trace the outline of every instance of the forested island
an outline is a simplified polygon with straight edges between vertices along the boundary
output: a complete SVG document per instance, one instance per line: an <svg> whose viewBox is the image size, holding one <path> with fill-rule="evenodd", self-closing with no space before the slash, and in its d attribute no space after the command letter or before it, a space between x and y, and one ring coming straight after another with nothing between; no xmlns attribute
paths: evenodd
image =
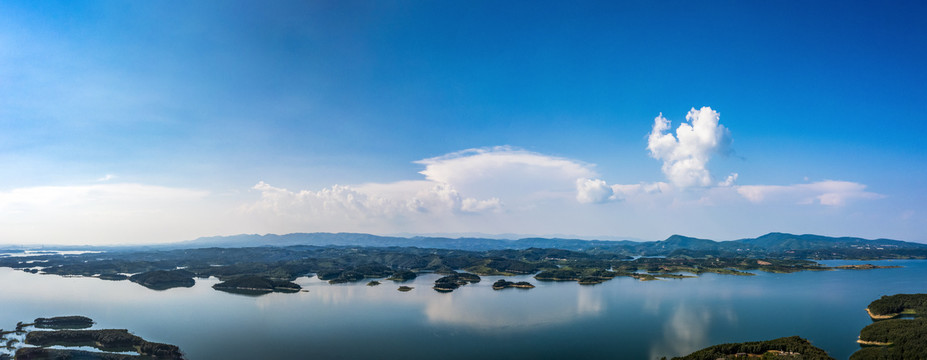
<svg viewBox="0 0 927 360"><path fill-rule="evenodd" d="M449 292L453 291L461 286L471 283L477 283L481 281L481 279L478 275L467 273L455 273L440 278L435 281L433 289L440 292Z"/></svg>
<svg viewBox="0 0 927 360"><path fill-rule="evenodd" d="M176 287L192 287L196 283L193 279L194 273L183 270L176 269L174 270L156 270L144 272L130 276L128 280L149 288L155 290L164 290ZM104 280L115 280L113 276L109 276ZM105 274L108 275L122 275L120 274Z"/></svg>
<svg viewBox="0 0 927 360"><path fill-rule="evenodd" d="M240 277L232 278L212 286L214 289L228 292L246 294L263 294L273 292L280 292L289 293L301 291L300 285L288 281L280 280L272 280L264 277L252 275L245 275Z"/></svg>
<svg viewBox="0 0 927 360"><path fill-rule="evenodd" d="M20 334L26 346L16 345L17 338L6 342L6 349L16 349L13 359L20 360L58 359L109 360L153 359L166 360L181 360L185 358L177 346L151 342L132 334L127 329L101 329L81 330L92 326L93 320L83 316L63 316L48 318L36 318L33 323L18 323L15 331L7 332L0 331L0 340L4 340L8 334ZM73 347L91 347L100 351L89 351L78 349L69 349ZM29 330L30 327L56 330ZM137 355L125 354L127 352L137 353Z"/></svg>
<svg viewBox="0 0 927 360"><path fill-rule="evenodd" d="M492 286L493 290L501 290L507 288L515 288L528 289L536 287L530 283L525 281L515 282L507 281L504 279L498 279Z"/></svg>
<svg viewBox="0 0 927 360"><path fill-rule="evenodd" d="M82 316L60 316L62 317L40 318L35 319L33 324L36 328L45 329L83 329L91 327L94 323L92 319Z"/></svg>

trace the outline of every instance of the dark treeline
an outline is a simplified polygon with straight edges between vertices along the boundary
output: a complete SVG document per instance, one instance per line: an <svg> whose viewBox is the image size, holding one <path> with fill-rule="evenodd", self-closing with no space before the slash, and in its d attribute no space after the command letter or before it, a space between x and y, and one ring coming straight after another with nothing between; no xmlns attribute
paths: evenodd
<svg viewBox="0 0 927 360"><path fill-rule="evenodd" d="M673 358L675 360L705 360L728 359L741 359L754 358L749 355L763 355L773 351L771 358L784 359L825 360L835 360L823 350L812 345L806 340L797 336L791 336L772 340L752 342L724 344L712 346L695 352L686 356Z"/></svg>
<svg viewBox="0 0 927 360"><path fill-rule="evenodd" d="M884 296L870 303L869 308L870 312L877 315L891 315L914 312L917 317L913 319L893 319L876 321L862 329L860 333L860 340L870 342L882 343L882 346L865 346L851 356L851 360L888 359L927 359L927 318L923 317L927 308L927 294L897 294L889 296Z"/></svg>
<svg viewBox="0 0 927 360"><path fill-rule="evenodd" d="M883 296L879 299L872 302L868 307L871 313L875 315L892 315L901 313L907 311L911 311L920 314L927 314L927 294L898 294L889 296Z"/></svg>
<svg viewBox="0 0 927 360"><path fill-rule="evenodd" d="M274 280L252 275L244 275L242 276L227 280L217 284L213 285L214 289L223 291L250 294L260 294L272 292L298 292L302 288L297 284L283 280Z"/></svg>
<svg viewBox="0 0 927 360"><path fill-rule="evenodd" d="M122 329L104 329L100 330L69 330L47 331L32 331L26 334L25 343L45 347L56 345L65 346L85 346L90 345L104 351L137 351L142 355L146 355L161 359L182 359L183 357L178 347L173 345L149 342Z"/></svg>
<svg viewBox="0 0 927 360"><path fill-rule="evenodd" d="M863 328L860 333L860 339L866 341L872 341L892 344L887 346L871 346L862 348L851 356L851 360L886 359L922 359L927 358L927 318L918 318L914 319L895 319L878 321Z"/></svg>

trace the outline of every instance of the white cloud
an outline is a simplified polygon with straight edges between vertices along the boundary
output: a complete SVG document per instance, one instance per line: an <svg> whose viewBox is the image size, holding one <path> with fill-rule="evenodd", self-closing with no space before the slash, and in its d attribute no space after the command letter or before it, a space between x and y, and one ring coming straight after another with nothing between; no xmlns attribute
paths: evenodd
<svg viewBox="0 0 927 360"><path fill-rule="evenodd" d="M731 173L726 179L718 183L718 186L723 187L729 187L733 185L736 181L740 174L736 173Z"/></svg>
<svg viewBox="0 0 927 360"><path fill-rule="evenodd" d="M775 201L782 201L800 204L817 204L831 206L841 206L852 200L863 199L873 199L884 198L881 194L865 191L866 185L854 182L828 180L817 182L784 186L780 185L743 185L735 187L738 193L749 201L756 203Z"/></svg>
<svg viewBox="0 0 927 360"><path fill-rule="evenodd" d="M591 178L597 175L592 169L592 165L575 160L547 155L502 146L493 148L469 149L415 162L426 166L420 173L429 181L451 184L461 192L478 198L495 197L508 199L513 198L527 198L572 197L577 178Z"/></svg>
<svg viewBox="0 0 927 360"><path fill-rule="evenodd" d="M673 193L674 189L673 185L663 182L657 182L653 183L644 183L620 185L619 184L613 185L611 187L616 197L627 199L635 198L643 196L651 196L669 194Z"/></svg>
<svg viewBox="0 0 927 360"><path fill-rule="evenodd" d="M316 191L308 190L292 191L261 182L252 188L260 192L260 199L244 208L248 214L286 218L295 228L301 223L303 228L322 224L341 224L346 228L351 221L371 225L388 226L395 223L414 224L454 221L456 217L469 214L475 215L500 212L533 206L534 202L571 197L578 177L595 175L589 165L568 159L549 156L508 147L496 147L483 149L470 149L415 162L426 167L420 172L426 179L385 183L371 183L356 185L336 185Z"/></svg>
<svg viewBox="0 0 927 360"><path fill-rule="evenodd" d="M115 178L116 176L112 174L107 174L102 177L99 178L95 181L100 182L104 182L109 181Z"/></svg>
<svg viewBox="0 0 927 360"><path fill-rule="evenodd" d="M608 186L604 180L598 179L592 179L582 178L576 180L577 194L576 199L581 203L603 203L609 200L614 194L612 188Z"/></svg>
<svg viewBox="0 0 927 360"><path fill-rule="evenodd" d="M654 124L648 139L648 149L652 157L663 161L662 171L671 182L678 187L709 186L712 182L710 173L706 166L711 156L716 154L729 152L731 141L730 133L724 126L719 124L720 114L709 107L704 107L699 110L692 108L685 118L690 123L683 123L678 126L675 137L672 133L664 133L670 129L670 121L663 117L662 113L654 119Z"/></svg>
<svg viewBox="0 0 927 360"><path fill-rule="evenodd" d="M360 187L337 185L317 191L293 191L272 186L262 181L252 188L261 193L261 199L248 208L248 212L270 212L278 216L301 218L331 217L363 220L409 216L418 213L473 213L499 210L503 206L498 198L482 200L462 197L450 184L425 181L409 181L390 184L370 184ZM370 189L381 190L377 192Z"/></svg>

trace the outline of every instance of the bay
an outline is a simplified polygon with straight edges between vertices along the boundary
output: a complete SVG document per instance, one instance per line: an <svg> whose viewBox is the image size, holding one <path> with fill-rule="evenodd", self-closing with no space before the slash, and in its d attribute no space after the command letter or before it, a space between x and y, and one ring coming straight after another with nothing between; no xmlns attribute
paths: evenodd
<svg viewBox="0 0 927 360"><path fill-rule="evenodd" d="M793 335L803 336L838 359L845 359L858 348L856 341L860 329L871 322L864 310L867 304L885 294L927 292L927 261L898 260L894 261L822 261L827 265L859 264L902 265L894 269L820 271L779 274L759 272L754 276L704 274L697 278L645 281L621 277L591 287L570 282L539 282L528 276L503 277L511 281L531 281L537 288L492 290L491 285L500 276L485 276L480 283L466 285L451 293L437 293L430 288L438 275L428 273L402 285L415 287L411 292L397 292L398 284L384 280L380 286L367 286L363 283L331 285L315 278L301 277L295 281L309 291L292 294L276 293L254 297L213 291L216 279L198 279L195 287L153 291L130 282L31 274L6 268L0 269L0 328L12 328L17 322L58 315L86 315L97 321L96 328L126 328L147 340L178 345L190 359L362 359L421 359L518 358L655 359L682 355L718 343L764 340Z"/></svg>

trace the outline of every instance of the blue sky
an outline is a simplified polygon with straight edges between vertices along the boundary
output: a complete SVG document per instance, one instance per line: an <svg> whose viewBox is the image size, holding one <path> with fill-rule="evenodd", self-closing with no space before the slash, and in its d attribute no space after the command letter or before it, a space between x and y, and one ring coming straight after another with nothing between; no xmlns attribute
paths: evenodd
<svg viewBox="0 0 927 360"><path fill-rule="evenodd" d="M347 231L379 233L506 233L655 240L675 233L718 239L752 237L771 231L891 238L927 242L927 149L921 139L927 127L919 117L927 113L926 6L921 2L613 2L609 3L316 1L312 2L8 2L0 4L0 214L0 243L131 243L173 241L218 234ZM693 108L699 122L688 141L676 132ZM669 123L664 132L653 130L660 113Z"/></svg>

